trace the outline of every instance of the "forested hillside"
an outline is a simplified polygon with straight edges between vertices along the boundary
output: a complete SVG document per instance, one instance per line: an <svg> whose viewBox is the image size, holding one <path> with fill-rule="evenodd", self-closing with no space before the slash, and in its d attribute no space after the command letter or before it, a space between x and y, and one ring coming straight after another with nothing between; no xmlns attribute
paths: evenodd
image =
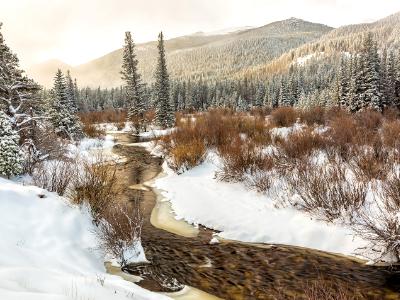
<svg viewBox="0 0 400 300"><path fill-rule="evenodd" d="M223 77L230 77L241 70L263 65L286 52L299 46L315 40L333 29L327 26L292 18L287 20L276 22L257 28L237 31L225 34L217 34L213 35L197 34L176 38L166 41L167 60L172 79L215 79ZM121 85L120 72L122 61L122 48L100 58L71 69L72 74L79 79L82 86L99 87L115 87ZM137 46L137 54L139 61L139 68L145 82L152 81L157 52L155 41ZM40 70L50 68L46 63L32 68L27 72L45 86L50 86L56 69L45 75ZM62 70L66 66L60 66Z"/></svg>

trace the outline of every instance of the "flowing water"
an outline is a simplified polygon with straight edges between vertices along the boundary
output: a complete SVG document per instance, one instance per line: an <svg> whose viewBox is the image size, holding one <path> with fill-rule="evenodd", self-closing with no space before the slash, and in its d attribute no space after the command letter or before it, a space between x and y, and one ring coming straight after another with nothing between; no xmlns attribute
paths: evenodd
<svg viewBox="0 0 400 300"><path fill-rule="evenodd" d="M142 244L150 264L132 265L127 268L128 273L142 277L141 281L137 283L143 287L158 292L175 292L167 294L176 299L231 299L294 299L305 299L304 290L310 283L323 281L331 286L343 286L351 292L357 292L370 299L400 299L400 277L399 273L385 267L371 266L355 259L305 248L281 245L251 244L229 241L222 241L216 244L209 244L214 232L204 227L195 228L183 221L175 219L169 203L164 201L160 191L153 189L150 184L162 171L162 159L151 155L142 147L135 146L136 140L127 134L120 134L116 136L118 143L114 148L115 153L124 157L125 161L119 164L118 173L121 185L126 187L120 201L128 201L139 198L144 218L142 234Z"/></svg>

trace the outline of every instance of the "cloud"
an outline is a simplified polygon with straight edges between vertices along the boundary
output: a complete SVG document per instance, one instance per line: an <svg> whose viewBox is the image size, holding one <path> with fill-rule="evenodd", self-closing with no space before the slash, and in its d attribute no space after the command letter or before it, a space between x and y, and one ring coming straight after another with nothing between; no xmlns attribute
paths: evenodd
<svg viewBox="0 0 400 300"><path fill-rule="evenodd" d="M98 0L24 0L10 1L3 0L1 5L0 20L4 23L3 30L7 42L18 54L24 66L52 58L57 58L71 64L79 64L121 47L124 31L129 30L133 33L136 41L141 42L156 39L158 31L163 30L168 38L200 31L212 31L229 27L248 26L260 26L270 22L291 17L296 17L333 26L363 22L367 20L375 20L400 10L400 1L396 0L261 0Z"/></svg>

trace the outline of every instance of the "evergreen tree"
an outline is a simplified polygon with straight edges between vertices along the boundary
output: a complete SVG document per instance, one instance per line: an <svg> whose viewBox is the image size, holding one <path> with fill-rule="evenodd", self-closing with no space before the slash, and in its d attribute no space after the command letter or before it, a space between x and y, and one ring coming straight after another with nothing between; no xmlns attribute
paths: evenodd
<svg viewBox="0 0 400 300"><path fill-rule="evenodd" d="M343 107L348 107L349 105L349 101L348 97L350 87L349 86L349 80L350 78L348 60L347 60L342 56L341 60L339 73L338 88L339 89L338 93L339 101L339 105Z"/></svg>
<svg viewBox="0 0 400 300"><path fill-rule="evenodd" d="M127 99L128 115L128 121L132 122L138 135L144 122L145 106L143 94L143 85L141 81L141 78L138 72L138 61L136 57L135 49L135 45L131 36L131 32L125 32L125 44L123 48L123 60L121 75L122 73L122 78L125 82L125 87Z"/></svg>
<svg viewBox="0 0 400 300"><path fill-rule="evenodd" d="M75 113L78 111L77 102L75 95L74 82L71 77L69 69L67 72L66 79L66 92L69 104L73 113Z"/></svg>
<svg viewBox="0 0 400 300"><path fill-rule="evenodd" d="M68 93L65 78L60 69L59 69L56 74L54 81L54 85L53 89L51 93L52 98L51 101L50 114L51 120L55 129L56 133L64 138L67 138L71 140L79 139L82 135L82 131L80 123L78 117L74 114L73 109L68 98Z"/></svg>
<svg viewBox="0 0 400 300"><path fill-rule="evenodd" d="M11 123L13 129L19 131L25 131L24 139L30 139L31 137L27 133L37 119L40 119L40 111L37 98L39 90L39 86L34 82L26 77L20 68L18 58L5 43L2 33L0 32L0 109L4 112ZM0 30L1 30L2 23L0 23Z"/></svg>
<svg viewBox="0 0 400 300"><path fill-rule="evenodd" d="M379 60L376 42L373 39L372 33L368 33L364 39L361 57L362 82L360 98L362 102L362 108L369 107L379 111L383 110L382 109L382 94L380 93L379 74Z"/></svg>
<svg viewBox="0 0 400 300"><path fill-rule="evenodd" d="M291 100L289 95L288 94L287 86L283 79L281 82L281 84L279 94L279 105L282 106L291 106Z"/></svg>
<svg viewBox="0 0 400 300"><path fill-rule="evenodd" d="M12 176L19 175L22 171L22 162L23 164L22 155L18 144L20 138L16 130L13 129L11 123L8 118L4 112L0 111L0 176L4 176L8 178Z"/></svg>
<svg viewBox="0 0 400 300"><path fill-rule="evenodd" d="M167 70L164 44L163 33L161 32L158 38L158 52L159 54L156 72L155 75L156 111L156 120L159 126L163 128L173 127L175 120L174 113L171 106L169 92L170 92L169 75Z"/></svg>

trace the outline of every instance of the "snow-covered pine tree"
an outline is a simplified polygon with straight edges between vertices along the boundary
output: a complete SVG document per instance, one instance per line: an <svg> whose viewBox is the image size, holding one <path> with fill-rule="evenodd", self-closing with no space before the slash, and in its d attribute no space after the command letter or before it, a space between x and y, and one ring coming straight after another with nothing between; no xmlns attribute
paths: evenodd
<svg viewBox="0 0 400 300"><path fill-rule="evenodd" d="M350 75L349 60L347 59L342 55L341 59L339 73L338 86L338 90L339 105L342 107L346 107L346 109L349 105L349 101L348 97L350 87L349 86Z"/></svg>
<svg viewBox="0 0 400 300"><path fill-rule="evenodd" d="M400 49L397 54L397 58L393 59L397 62L394 63L395 67L394 76L395 94L395 97L393 105L399 109L400 109Z"/></svg>
<svg viewBox="0 0 400 300"><path fill-rule="evenodd" d="M291 106L291 100L288 92L288 88L287 85L283 79L281 82L281 84L279 94L279 106Z"/></svg>
<svg viewBox="0 0 400 300"><path fill-rule="evenodd" d="M12 176L19 175L22 171L22 166L23 162L22 155L21 151L19 147L19 140L20 138L16 130L14 130L8 116L2 111L0 111L0 176L4 176L8 178Z"/></svg>
<svg viewBox="0 0 400 300"><path fill-rule="evenodd" d="M77 98L76 100L75 93L74 82L71 77L69 69L65 78L66 80L66 91L69 104L73 113L77 113L78 109L77 102Z"/></svg>
<svg viewBox="0 0 400 300"><path fill-rule="evenodd" d="M33 81L25 76L19 66L19 62L17 57L5 43L1 30L2 23L0 23L0 109L5 113L11 124L13 129L20 132L24 131L24 136L21 143L28 139L31 139L30 135L28 134L35 120L39 119L38 113L40 110L37 106L38 101L37 97L40 89L38 85Z"/></svg>
<svg viewBox="0 0 400 300"><path fill-rule="evenodd" d="M361 88L362 90L360 96L363 102L363 107L369 107L378 111L382 111L382 95L380 91L379 76L379 58L378 54L377 45L373 38L372 33L368 33L364 39L363 44L361 55L362 63L361 61L362 75Z"/></svg>
<svg viewBox="0 0 400 300"><path fill-rule="evenodd" d="M169 80L169 75L167 70L164 44L163 33L161 32L158 38L158 60L157 67L155 75L155 86L156 114L156 120L159 126L166 128L174 126L175 118L174 113L171 106L170 101L169 91L170 87Z"/></svg>
<svg viewBox="0 0 400 300"><path fill-rule="evenodd" d="M351 61L351 72L349 89L348 98L348 109L352 112L356 112L364 107L364 102L361 96L362 65L361 55L356 54L352 56Z"/></svg>
<svg viewBox="0 0 400 300"><path fill-rule="evenodd" d="M143 85L141 81L141 77L138 71L138 61L136 57L135 50L135 46L130 32L125 32L125 43L123 48L122 69L121 73L122 77L125 82L125 88L127 100L128 114L128 121L132 122L134 126L136 133L138 134L143 126L144 121L145 107L144 99L143 94Z"/></svg>
<svg viewBox="0 0 400 300"><path fill-rule="evenodd" d="M57 134L64 138L67 138L73 141L82 137L82 130L81 125L78 118L73 111L73 107L71 107L70 102L68 98L68 94L65 78L60 69L59 68L54 79L54 86L51 92L50 118Z"/></svg>
<svg viewBox="0 0 400 300"><path fill-rule="evenodd" d="M263 106L263 102L265 95L265 86L262 84L258 84L256 93L254 101L254 106L258 107L262 107Z"/></svg>
<svg viewBox="0 0 400 300"><path fill-rule="evenodd" d="M80 94L77 82L77 81L76 77L74 80L73 87L74 100L76 104L76 106L77 112L81 110L83 110L84 105L81 103Z"/></svg>

